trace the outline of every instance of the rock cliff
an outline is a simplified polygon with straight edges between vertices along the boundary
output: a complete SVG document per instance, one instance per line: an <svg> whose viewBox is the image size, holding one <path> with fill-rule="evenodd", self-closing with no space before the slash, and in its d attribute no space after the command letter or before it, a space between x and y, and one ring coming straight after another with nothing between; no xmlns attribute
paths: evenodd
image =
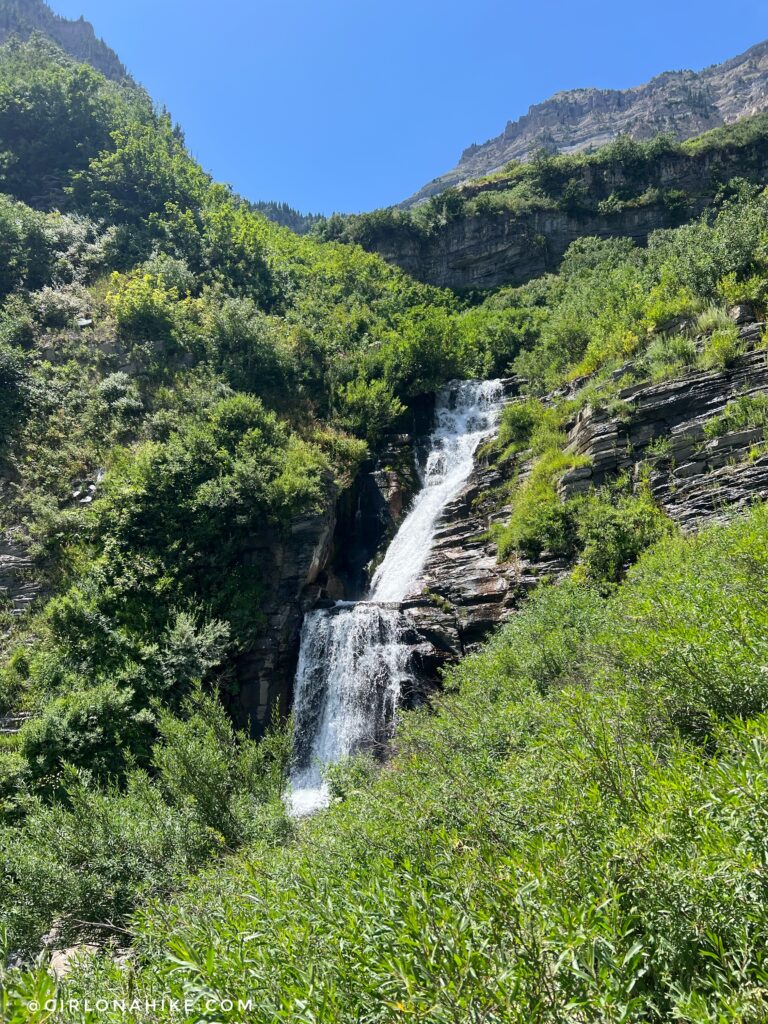
<svg viewBox="0 0 768 1024"><path fill-rule="evenodd" d="M671 152L640 170L619 166L581 168L578 184L589 201L569 208L556 205L517 211L513 208L478 209L475 199L508 189L510 183L504 179L475 183L462 188L463 210L426 234L402 230L387 224L372 229L362 244L426 283L462 290L523 283L531 278L556 269L569 245L579 237L630 237L642 245L652 231L673 226L697 216L712 203L721 186L737 176L761 183L768 181L768 142L761 140L744 147L735 145L691 154ZM634 194L637 200L623 202L613 210L601 212L601 203L615 193ZM681 202L669 203L673 194Z"/></svg>
<svg viewBox="0 0 768 1024"><path fill-rule="evenodd" d="M654 497L667 514L687 532L725 518L754 501L768 499L768 449L764 446L764 428L734 431L709 440L704 431L705 422L722 411L728 402L738 397L768 394L768 361L760 340L764 324L743 325L740 332L748 352L731 367L722 371L694 372L675 380L626 388L619 393L619 399L628 405L628 414L620 419L587 408L572 426L568 443L571 451L590 457L591 465L566 475L561 482L562 495L567 498L624 470L637 475L641 465L651 466L650 485Z"/></svg>
<svg viewBox="0 0 768 1024"><path fill-rule="evenodd" d="M558 93L544 102L531 106L525 116L508 123L500 135L480 145L472 145L465 150L455 168L430 182L401 205L406 208L419 203L451 186L492 173L513 160L526 160L539 148L550 151L571 152L598 147L624 133L638 139L649 139L664 131L681 140L768 108L768 42L762 42L736 57L698 72L689 70L665 72L642 85L625 90L577 89Z"/></svg>
<svg viewBox="0 0 768 1024"><path fill-rule="evenodd" d="M0 44L13 35L26 41L35 31L46 36L77 60L88 63L107 77L118 82L128 78L128 73L113 50L102 40L96 37L93 26L82 18L71 20L56 15L43 0L2 0L0 7Z"/></svg>

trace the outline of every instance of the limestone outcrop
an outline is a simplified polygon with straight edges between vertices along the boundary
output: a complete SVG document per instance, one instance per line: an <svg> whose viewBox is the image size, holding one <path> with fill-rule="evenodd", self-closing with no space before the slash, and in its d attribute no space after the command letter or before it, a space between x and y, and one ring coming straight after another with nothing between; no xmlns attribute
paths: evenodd
<svg viewBox="0 0 768 1024"><path fill-rule="evenodd" d="M55 14L44 0L3 0L0 16L0 44L12 35L26 41L33 33L40 33L46 36L77 60L87 62L107 77L117 81L128 79L128 73L113 50L102 40L96 37L93 26L82 17L76 20L71 20Z"/></svg>
<svg viewBox="0 0 768 1024"><path fill-rule="evenodd" d="M569 450L588 457L591 464L568 472L559 483L562 499L572 498L625 472L637 481L647 476L654 499L685 533L724 520L755 502L768 500L768 444L765 427L728 432L708 439L703 425L738 397L768 394L768 351L761 344L765 324L744 324L740 332L747 351L730 368L714 371L692 371L676 379L627 387L618 394L625 410L621 417L586 407L569 428ZM519 555L499 563L497 550L488 533L490 525L508 512L499 499L514 470L525 475L526 464L479 465L462 492L445 511L421 579L404 608L414 628L414 663L422 680L437 680L440 668L464 655L511 615L529 592L543 579L557 579L571 568L567 561L545 555L533 562Z"/></svg>
<svg viewBox="0 0 768 1024"><path fill-rule="evenodd" d="M618 397L627 405L627 413L622 419L586 408L570 429L569 449L590 458L591 465L569 473L561 480L562 497L571 497L623 470L636 474L641 466L649 466L651 492L662 508L686 531L723 519L756 500L768 498L768 457L762 428L736 431L708 440L703 425L737 397L768 393L768 358L764 347L753 347L731 367L720 371L693 372L674 380L623 388ZM741 327L745 346L758 345L764 325L756 324Z"/></svg>

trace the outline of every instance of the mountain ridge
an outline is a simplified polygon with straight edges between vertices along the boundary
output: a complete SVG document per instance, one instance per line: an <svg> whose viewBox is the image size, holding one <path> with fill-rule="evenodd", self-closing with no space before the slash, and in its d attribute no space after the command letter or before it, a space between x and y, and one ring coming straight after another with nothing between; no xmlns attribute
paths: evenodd
<svg viewBox="0 0 768 1024"><path fill-rule="evenodd" d="M401 208L409 208L452 186L495 172L511 161L529 160L537 150L568 153L597 148L624 133L641 141L666 131L680 141L768 108L768 41L761 41L741 54L698 71L687 70L662 72L645 83L622 90L602 89L588 87L557 92L544 102L531 105L525 115L508 123L502 133L481 144L473 144L464 150L455 168L436 178L400 204Z"/></svg>
<svg viewBox="0 0 768 1024"><path fill-rule="evenodd" d="M114 81L122 81L129 78L129 74L117 55L104 41L96 36L93 26L81 16L78 20L68 19L56 14L44 0L0 0L0 45L13 35L25 41L37 32L46 36L72 57L87 63Z"/></svg>

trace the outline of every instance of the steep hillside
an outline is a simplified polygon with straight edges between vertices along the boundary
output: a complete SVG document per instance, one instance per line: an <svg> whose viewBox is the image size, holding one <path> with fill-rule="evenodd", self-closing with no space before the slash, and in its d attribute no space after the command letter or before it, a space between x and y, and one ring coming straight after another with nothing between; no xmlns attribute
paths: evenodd
<svg viewBox="0 0 768 1024"><path fill-rule="evenodd" d="M56 15L44 0L3 0L0 4L0 44L13 35L26 41L34 31L45 35L73 57L89 64L108 78L117 81L127 78L127 72L117 56L103 41L95 36L93 26L82 18L74 21Z"/></svg>
<svg viewBox="0 0 768 1024"><path fill-rule="evenodd" d="M511 161L526 161L538 150L567 153L600 147L620 135L625 134L637 140L647 140L665 131L681 141L713 128L765 110L768 105L768 43L763 42L732 59L697 72L688 70L663 73L643 85L624 90L577 89L559 93L542 103L532 106L524 117L509 123L500 135L480 145L473 145L464 151L456 167L428 184L400 206L409 208L450 187L495 172Z"/></svg>

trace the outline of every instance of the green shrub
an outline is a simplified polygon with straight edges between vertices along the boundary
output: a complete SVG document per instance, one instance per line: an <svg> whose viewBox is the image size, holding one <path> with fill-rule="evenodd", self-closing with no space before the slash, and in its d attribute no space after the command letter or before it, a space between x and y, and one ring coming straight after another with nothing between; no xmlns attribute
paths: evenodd
<svg viewBox="0 0 768 1024"><path fill-rule="evenodd" d="M0 821L5 822L13 821L21 816L26 808L29 795L29 787L31 780L29 763L22 753L15 750L0 750Z"/></svg>
<svg viewBox="0 0 768 1024"><path fill-rule="evenodd" d="M127 338L142 340L168 340L173 333L175 308L179 300L179 295L175 288L165 287L163 279L146 274L124 278L115 272L112 279L112 289L107 296L107 303L116 320L119 331Z"/></svg>
<svg viewBox="0 0 768 1024"><path fill-rule="evenodd" d="M137 710L134 693L129 689L120 690L113 684L105 683L90 689L77 691L55 699L47 705L42 715L25 726L21 736L21 751L28 761L34 778L40 783L55 784L64 764L69 763L89 770L95 778L105 781L122 777L133 761L147 761L154 736L154 719L147 711Z"/></svg>
<svg viewBox="0 0 768 1024"><path fill-rule="evenodd" d="M693 339L685 335L676 334L672 335L662 335L654 339L645 351L642 358L642 366L653 381L667 379L678 375L695 366L697 359L696 347Z"/></svg>
<svg viewBox="0 0 768 1024"><path fill-rule="evenodd" d="M15 754L0 757L0 802L6 818L18 818L12 825L0 825L0 893L8 939L19 949L35 951L43 933L55 921L62 940L90 934L102 939L120 927L141 900L164 893L206 860L250 840L271 846L286 841L292 832L281 800L290 750L289 730L273 731L258 744L235 733L218 698L204 695L197 687L183 704L181 719L160 710L152 736L157 736L148 765L150 775L132 769L121 787L96 785L94 772L106 766L113 772L119 752L110 760L96 743L92 744L92 768L76 771L70 766L58 767L59 783L55 800L48 805L25 788L33 782L39 764ZM34 759L28 728L21 749ZM114 732L111 743L126 748L128 740ZM131 719L123 715L123 730L131 730ZM72 740L64 753L74 752ZM50 726L47 735L58 742Z"/></svg>
<svg viewBox="0 0 768 1024"><path fill-rule="evenodd" d="M745 349L744 343L740 337L738 329L734 324L715 330L707 342L698 360L703 369L726 369L733 365Z"/></svg>
<svg viewBox="0 0 768 1024"><path fill-rule="evenodd" d="M8 938L17 950L35 953L43 936L55 920L61 941L74 941L85 934L101 940L113 933L110 926L125 920L138 900L167 892L172 882L218 851L216 838L185 808L176 811L163 801L157 788L141 773L132 774L125 791L109 790L105 792L94 786L87 773L79 775L70 770L64 773L61 786L62 802L47 806L40 802L27 808L24 823L0 828L0 892Z"/></svg>
<svg viewBox="0 0 768 1024"><path fill-rule="evenodd" d="M347 384L341 391L339 397L339 417L341 422L348 430L374 444L405 411L405 406L393 393L388 384L382 380L368 381L359 379Z"/></svg>
<svg viewBox="0 0 768 1024"><path fill-rule="evenodd" d="M328 786L332 799L337 800L342 800L365 791L374 778L378 765L374 757L369 754L358 754L327 765L323 772L324 780Z"/></svg>
<svg viewBox="0 0 768 1024"><path fill-rule="evenodd" d="M582 499L574 499L578 541L581 551L578 573L594 583L616 583L646 549L673 531L672 523L656 504L646 489L641 489L637 495L616 493L616 489L606 489Z"/></svg>
<svg viewBox="0 0 768 1024"><path fill-rule="evenodd" d="M722 330L729 331L733 326L733 322L728 315L727 310L720 306L714 303L708 305L705 309L700 312L696 320L696 328L700 333L711 334L718 330Z"/></svg>
<svg viewBox="0 0 768 1024"><path fill-rule="evenodd" d="M588 459L571 455L551 449L535 462L528 478L512 492L512 509L508 523L496 532L500 558L506 558L517 550L534 559L547 550L556 556L569 557L575 552L577 543L576 524L572 507L561 500L557 488L558 479L568 470L588 463Z"/></svg>
<svg viewBox="0 0 768 1024"><path fill-rule="evenodd" d="M740 279L734 271L727 275L718 283L718 292L729 305L748 304L763 308L768 292L768 275L763 271Z"/></svg>
<svg viewBox="0 0 768 1024"><path fill-rule="evenodd" d="M217 699L207 697L197 690L185 702L182 709L184 717L179 719L167 712L161 714L158 723L159 741L153 752L153 766L157 774L157 783L166 801L173 807L193 809L195 819L219 836L222 842L233 848L248 839L256 840L266 838L260 832L263 823L258 814L259 804L280 799L290 753L289 737L286 731L274 733L258 745L235 732L225 711Z"/></svg>
<svg viewBox="0 0 768 1024"><path fill-rule="evenodd" d="M709 418L704 424L704 434L709 440L733 432L746 430L762 427L768 431L768 395L757 394L755 395L743 395L728 403L721 412Z"/></svg>
<svg viewBox="0 0 768 1024"><path fill-rule="evenodd" d="M545 405L534 398L521 401L514 401L505 407L501 416L498 432L498 441L500 446L504 448L510 448L515 452L524 450L529 447L534 430L541 421L545 413Z"/></svg>

